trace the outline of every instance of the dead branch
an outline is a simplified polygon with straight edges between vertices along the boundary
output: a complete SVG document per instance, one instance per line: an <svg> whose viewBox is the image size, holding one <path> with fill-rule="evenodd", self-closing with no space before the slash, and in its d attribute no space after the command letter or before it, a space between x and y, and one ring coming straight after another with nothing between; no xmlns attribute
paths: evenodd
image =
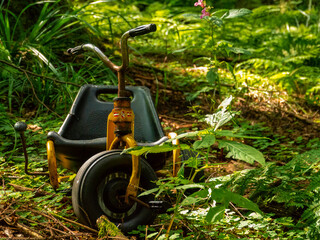
<svg viewBox="0 0 320 240"><path fill-rule="evenodd" d="M34 223L36 224L44 227L43 229L46 231L50 232L52 237L54 235L53 231L57 232L61 234L65 234L65 232L56 228L55 228L51 226L49 225L51 224L40 223L42 222L37 222L33 220L25 218L22 218L25 220L29 222Z"/></svg>
<svg viewBox="0 0 320 240"><path fill-rule="evenodd" d="M65 221L73 224L85 229L95 233L98 233L98 231L87 226L77 222L71 220L58 215L54 213L50 213L54 216L60 218Z"/></svg>
<svg viewBox="0 0 320 240"><path fill-rule="evenodd" d="M190 120L178 118L162 114L159 114L160 119L161 118L170 119L174 121L183 122L190 124L194 124L196 123L195 120Z"/></svg>
<svg viewBox="0 0 320 240"><path fill-rule="evenodd" d="M35 196L43 196L52 195L53 198L54 196L55 198L56 194L52 194L45 191L39 189L35 189L22 186L10 183L7 184L11 186L17 191L30 191L35 193Z"/></svg>
<svg viewBox="0 0 320 240"><path fill-rule="evenodd" d="M17 222L18 221L12 221L9 217L5 217L4 219L7 224L11 226L13 226L17 228L26 234L32 237L34 237L38 239L43 239L45 238L41 235L37 233L28 227L22 224Z"/></svg>
<svg viewBox="0 0 320 240"><path fill-rule="evenodd" d="M63 228L68 231L68 234L72 235L77 239L78 239L75 235L75 233L67 227L60 221L51 214L50 213L46 214L39 211L33 210L31 211L33 212L46 217L47 218L52 220L58 224Z"/></svg>
<svg viewBox="0 0 320 240"><path fill-rule="evenodd" d="M317 125L317 123L312 120L299 115L300 114L297 114L293 112L280 108L279 107L279 111L285 112L287 114L300 120L304 122L309 124L313 124Z"/></svg>
<svg viewBox="0 0 320 240"><path fill-rule="evenodd" d="M244 217L238 209L239 208L236 208L234 204L231 202L229 202L229 203L237 213L238 214L240 214L238 215L244 219L246 219L246 217Z"/></svg>

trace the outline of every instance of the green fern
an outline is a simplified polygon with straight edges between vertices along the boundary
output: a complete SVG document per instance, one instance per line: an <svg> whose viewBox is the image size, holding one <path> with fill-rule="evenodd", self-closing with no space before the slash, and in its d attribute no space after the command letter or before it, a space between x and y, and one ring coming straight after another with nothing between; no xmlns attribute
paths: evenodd
<svg viewBox="0 0 320 240"><path fill-rule="evenodd" d="M256 69L261 69L259 68L265 69L269 69L273 70L276 69L280 69L282 65L282 62L277 60L266 59L258 58L253 58L236 65L236 68L243 67L241 66L249 65L255 68Z"/></svg>
<svg viewBox="0 0 320 240"><path fill-rule="evenodd" d="M273 212L282 217L291 217L297 220L301 224L309 229L308 236L320 236L320 200L319 196L320 184L320 176L319 172L320 160L320 149L314 149L296 156L290 162L283 166L278 166L272 163L268 163L264 168L247 170L233 174L230 180L225 181L225 186L237 193L248 195L250 200L257 202L261 209L266 212Z"/></svg>

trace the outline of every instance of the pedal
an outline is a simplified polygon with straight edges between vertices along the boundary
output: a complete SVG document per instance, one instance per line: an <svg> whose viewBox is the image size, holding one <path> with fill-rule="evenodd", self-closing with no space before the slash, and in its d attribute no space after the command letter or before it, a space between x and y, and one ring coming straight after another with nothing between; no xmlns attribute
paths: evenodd
<svg viewBox="0 0 320 240"><path fill-rule="evenodd" d="M166 213L168 209L172 207L172 206L169 202L163 201L149 201L149 203L148 203L150 207L150 209L155 210L156 212L161 214L162 213Z"/></svg>

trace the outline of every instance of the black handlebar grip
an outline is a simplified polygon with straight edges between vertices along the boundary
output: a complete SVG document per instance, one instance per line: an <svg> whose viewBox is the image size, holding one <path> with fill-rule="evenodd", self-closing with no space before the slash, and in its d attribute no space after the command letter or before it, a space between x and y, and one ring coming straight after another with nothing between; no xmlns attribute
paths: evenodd
<svg viewBox="0 0 320 240"><path fill-rule="evenodd" d="M80 54L84 52L83 47L82 49L83 45L79 45L81 46L77 46L73 48L69 48L67 51L69 54L74 55Z"/></svg>
<svg viewBox="0 0 320 240"><path fill-rule="evenodd" d="M157 29L156 25L154 24L149 24L147 25L143 25L133 29L129 30L129 36L132 37L133 37L146 34L151 32L155 32Z"/></svg>
<svg viewBox="0 0 320 240"><path fill-rule="evenodd" d="M27 128L27 124L24 122L16 122L14 126L14 129L18 132L20 133L25 131Z"/></svg>

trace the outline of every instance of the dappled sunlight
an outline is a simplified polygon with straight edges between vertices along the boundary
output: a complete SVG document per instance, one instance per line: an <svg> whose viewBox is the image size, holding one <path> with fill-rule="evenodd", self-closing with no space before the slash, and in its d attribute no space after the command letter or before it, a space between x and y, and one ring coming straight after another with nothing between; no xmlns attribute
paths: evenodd
<svg viewBox="0 0 320 240"><path fill-rule="evenodd" d="M129 159L109 172L102 168L88 150L92 143L99 139L99 154L114 154L106 147L104 135L94 136L79 149L90 156L84 158L82 166L97 165L96 171L109 174L99 186L99 201L106 210L111 221L117 219L120 228L128 220L126 214L145 208L157 219L126 234L130 238L159 240L164 239L318 239L320 235L319 203L320 95L320 26L319 3L315 1L270 1L271 6L260 0L252 1L188 1L115 1L111 0L85 1L43 1L34 3L18 0L0 3L0 185L0 238L87 239L106 238L106 233L99 235L94 222L86 223L92 204L85 211L79 204L80 220L71 206L81 199L71 196L73 181L91 175L83 170L73 173L59 167L55 170L65 178L55 192L46 177L25 175L23 157L26 151L30 156L30 168L47 171L46 135L50 131L61 132L65 117L78 121L84 118L92 118L93 122L71 130L75 143L84 141L79 137L86 130L93 132L100 124L105 130L99 132L107 135L107 117L105 109L95 109L95 104L110 104L117 94L107 92L105 98L94 98L101 93L93 93L92 113L78 114L73 108L83 106L85 102L74 102L81 86L88 84L93 88L114 86L118 84L118 75L127 85L148 92L148 97L134 112L137 129L129 130L131 140L149 126L146 120L149 115L156 119L163 142L152 145L149 140L133 146L145 161L141 173L149 172L154 180L140 181L137 173L134 179L138 183L155 184L149 190L143 185L130 184L132 163L139 163L123 152L120 156ZM116 68L108 69L94 54L80 51L85 43L95 44L115 64L121 66L122 56L120 37L129 30L153 22L152 34L138 36L138 30L128 38L129 67L119 75ZM151 153L163 156L163 169L156 171L147 161ZM27 123L25 150L19 140L20 130L13 127L18 120ZM145 101L154 105L154 110L141 117ZM86 192L97 188L84 185L83 198L91 195ZM118 136L111 146L132 150L118 143ZM118 215L118 206L130 209ZM77 56L70 54L69 47L79 51ZM166 140L167 134L173 132L176 137ZM133 196L126 193L131 187L135 188ZM126 101L135 104L138 98L133 97ZM56 155L49 151L51 161ZM181 165L179 172L171 169ZM145 195L156 201L144 200ZM92 173L92 179L101 179ZM119 174L118 169L129 171Z"/></svg>

